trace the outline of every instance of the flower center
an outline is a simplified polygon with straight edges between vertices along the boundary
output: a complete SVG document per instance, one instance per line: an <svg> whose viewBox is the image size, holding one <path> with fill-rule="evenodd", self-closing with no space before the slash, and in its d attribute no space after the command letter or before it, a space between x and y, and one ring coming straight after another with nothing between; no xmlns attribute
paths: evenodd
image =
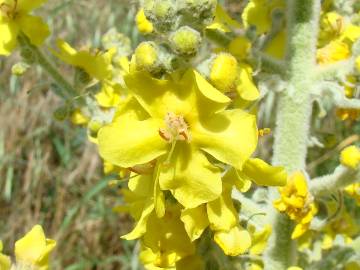
<svg viewBox="0 0 360 270"><path fill-rule="evenodd" d="M159 131L159 135L165 140L170 143L174 142L175 141L188 141L188 143L191 139L191 135L189 131L188 125L185 120L183 116L174 114L175 113L169 112L165 115L164 121L165 123L165 128L160 128Z"/></svg>

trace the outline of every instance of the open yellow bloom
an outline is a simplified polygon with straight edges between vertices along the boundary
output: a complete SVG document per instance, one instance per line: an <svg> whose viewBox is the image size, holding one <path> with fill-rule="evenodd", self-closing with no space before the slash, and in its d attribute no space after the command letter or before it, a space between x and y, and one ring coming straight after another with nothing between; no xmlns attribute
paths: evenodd
<svg viewBox="0 0 360 270"><path fill-rule="evenodd" d="M205 152L222 162L240 169L253 152L257 143L257 130L254 116L238 109L230 110L224 110L231 100L213 87L195 71L189 70L183 75L175 73L166 80L155 79L142 72L134 72L124 77L130 92L147 112L147 116L139 120L127 117L118 112L118 121L102 128L99 133L99 147L100 153L104 159L118 166L126 168L149 162L160 157L160 161L157 167L160 186L162 190L169 190L178 201L187 208L194 208L202 204L213 200L220 196L222 188L220 170L208 161Z"/></svg>
<svg viewBox="0 0 360 270"><path fill-rule="evenodd" d="M299 237L305 233L308 229L311 221L317 212L317 208L314 203L311 194L309 193L306 179L303 173L297 172L290 177L286 186L280 189L281 198L277 199L279 200L274 201L274 207L280 211L286 213L290 219L295 221L297 224L292 234L292 238L295 239Z"/></svg>
<svg viewBox="0 0 360 270"><path fill-rule="evenodd" d="M59 49L59 52L53 51L53 54L61 60L70 65L83 69L86 73L95 78L101 81L111 78L112 74L112 67L111 62L112 58L116 51L116 49L111 49L105 53L101 52L96 53L92 54L89 50L83 50L77 51L67 43L64 41L59 39L57 42L57 45Z"/></svg>
<svg viewBox="0 0 360 270"><path fill-rule="evenodd" d="M40 17L28 14L48 0L0 0L0 55L9 55L17 45L17 38L20 33L25 34L33 45L40 46L48 36L50 33L48 27Z"/></svg>
<svg viewBox="0 0 360 270"><path fill-rule="evenodd" d="M37 267L34 269L43 270L47 270L49 267L49 256L52 251L56 247L56 242L51 239L47 239L41 226L36 224L26 235L15 243L15 249L16 263L22 265L27 266Z"/></svg>
<svg viewBox="0 0 360 270"><path fill-rule="evenodd" d="M359 147L358 147L354 145L347 147L341 151L340 158L340 160L343 165L353 169L356 169L360 164L360 151Z"/></svg>

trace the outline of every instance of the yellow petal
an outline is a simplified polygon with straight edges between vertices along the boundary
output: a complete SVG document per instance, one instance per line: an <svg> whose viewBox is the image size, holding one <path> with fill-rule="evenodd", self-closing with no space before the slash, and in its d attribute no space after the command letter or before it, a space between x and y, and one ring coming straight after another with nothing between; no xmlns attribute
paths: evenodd
<svg viewBox="0 0 360 270"><path fill-rule="evenodd" d="M255 85L252 78L252 74L253 72L251 66L250 66L246 64L240 64L239 67L240 67L240 71L239 80L236 89L240 97L245 100L249 101L253 101L257 99L260 95L259 91Z"/></svg>
<svg viewBox="0 0 360 270"><path fill-rule="evenodd" d="M46 38L50 35L50 31L47 24L40 17L29 15L23 15L18 18L17 21L22 32L29 38L31 43L34 45L38 46L42 45Z"/></svg>
<svg viewBox="0 0 360 270"><path fill-rule="evenodd" d="M160 175L160 186L162 190L170 190L175 198L186 208L194 208L204 203L214 200L220 196L222 189L220 170L209 162L204 153L202 153L199 149L195 149L185 142L177 142L175 149L168 164L163 165Z"/></svg>
<svg viewBox="0 0 360 270"><path fill-rule="evenodd" d="M215 233L214 238L215 242L220 246L226 255L231 256L237 256L244 253L250 248L251 244L251 238L249 233L245 230L237 226L233 227L229 232L224 231L220 231Z"/></svg>
<svg viewBox="0 0 360 270"><path fill-rule="evenodd" d="M250 250L250 254L258 255L262 253L266 247L267 245L268 238L270 237L272 230L271 226L270 225L266 225L262 230L258 231L257 231L251 235L252 237L252 244Z"/></svg>
<svg viewBox="0 0 360 270"><path fill-rule="evenodd" d="M200 148L220 161L231 165L236 168L241 169L243 164L252 154L256 148L258 136L255 116L247 113L239 109L234 109L221 112L214 115L192 127L192 135L194 144L197 144Z"/></svg>
<svg viewBox="0 0 360 270"><path fill-rule="evenodd" d="M251 42L245 37L244 37L241 36L234 39L233 39L229 45L229 52L233 55L239 59L245 59L248 55L250 51L251 47Z"/></svg>
<svg viewBox="0 0 360 270"><path fill-rule="evenodd" d="M272 166L260 159L255 158L253 159L249 159L244 165L242 172L258 185L263 186L285 186L287 179L287 173L283 167L276 166Z"/></svg>
<svg viewBox="0 0 360 270"><path fill-rule="evenodd" d="M49 0L18 0L18 10L25 11L23 12L28 12L33 10L39 7Z"/></svg>
<svg viewBox="0 0 360 270"><path fill-rule="evenodd" d="M245 192L249 190L251 186L251 182L249 179L249 178L242 174L238 173L238 171L234 168L230 168L225 174L223 177L223 181L232 185L235 185L238 190L242 192Z"/></svg>
<svg viewBox="0 0 360 270"><path fill-rule="evenodd" d="M138 121L124 117L122 120L101 128L98 134L99 150L101 157L115 165L126 168L149 162L166 153L167 151L168 145L160 136L158 132L162 123L155 119L150 119L142 121Z"/></svg>
<svg viewBox="0 0 360 270"><path fill-rule="evenodd" d="M153 200L148 199L150 200L146 200L146 201L141 212L141 215L136 225L132 231L127 234L122 236L121 238L127 240L133 240L139 238L146 232L146 228L148 220L150 216L154 209L154 204Z"/></svg>
<svg viewBox="0 0 360 270"><path fill-rule="evenodd" d="M286 30L282 30L269 42L265 48L265 52L270 55L278 59L282 59L285 57L286 37L287 37Z"/></svg>
<svg viewBox="0 0 360 270"><path fill-rule="evenodd" d="M136 21L137 27L140 33L147 34L153 32L153 26L151 22L147 19L144 13L144 10L142 9L140 9L136 15Z"/></svg>
<svg viewBox="0 0 360 270"><path fill-rule="evenodd" d="M172 266L177 261L187 256L194 254L195 250L195 246L190 240L184 228L184 226L180 219L180 209L179 205L168 206L165 214L162 218L158 218L155 214L151 215L148 221L146 232L143 238L143 244L147 247L151 248L153 252L157 254L157 266L165 268Z"/></svg>
<svg viewBox="0 0 360 270"><path fill-rule="evenodd" d="M223 189L222 196L217 199L208 203L207 206L207 211L208 217L210 224L210 229L217 231L228 231L235 226L238 222L238 214L233 204L231 195L232 187L224 184Z"/></svg>
<svg viewBox="0 0 360 270"><path fill-rule="evenodd" d="M219 3L216 8L214 21L211 25L207 26L207 29L211 29L218 30L222 32L230 32L232 27L233 28L241 28L241 24L235 20L231 18L228 14L222 7Z"/></svg>
<svg viewBox="0 0 360 270"><path fill-rule="evenodd" d="M181 219L184 224L186 230L188 235L189 236L191 241L198 239L209 224L209 222L207 216L206 207L207 206L203 205L198 206L198 207L190 209L184 209L181 214Z"/></svg>
<svg viewBox="0 0 360 270"><path fill-rule="evenodd" d="M0 16L0 34L1 32L0 39L0 55L8 55L13 51L17 44L17 38L19 31L18 25L16 23L12 22L8 22L2 21Z"/></svg>
<svg viewBox="0 0 360 270"><path fill-rule="evenodd" d="M26 235L15 243L15 254L17 262L23 262L38 266L46 266L48 262L48 257L50 253L54 248L56 244L55 240L46 239L43 229L40 225L35 225Z"/></svg>

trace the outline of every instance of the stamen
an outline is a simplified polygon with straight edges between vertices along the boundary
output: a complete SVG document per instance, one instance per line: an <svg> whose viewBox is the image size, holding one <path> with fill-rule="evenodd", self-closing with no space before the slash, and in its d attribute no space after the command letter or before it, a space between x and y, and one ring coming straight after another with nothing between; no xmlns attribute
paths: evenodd
<svg viewBox="0 0 360 270"><path fill-rule="evenodd" d="M164 123L165 121L165 128L160 128L159 131L159 135L165 140L170 143L177 140L182 141L190 141L191 139L190 132L189 132L187 123L181 115L179 116L171 112L168 112L165 116Z"/></svg>

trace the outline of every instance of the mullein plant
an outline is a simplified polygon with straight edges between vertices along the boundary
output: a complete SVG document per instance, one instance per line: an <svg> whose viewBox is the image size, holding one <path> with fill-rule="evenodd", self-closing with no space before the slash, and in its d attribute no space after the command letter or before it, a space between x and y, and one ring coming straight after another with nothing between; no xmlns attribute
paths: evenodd
<svg viewBox="0 0 360 270"><path fill-rule="evenodd" d="M96 144L104 164L104 172L118 177L111 184L119 185L123 203L114 207L114 212L126 212L136 221L133 229L121 238L127 240L138 240L140 244L139 258L146 269L260 269L271 270L326 269L360 269L359 225L353 210L344 203L344 197L360 202L360 149L356 144L345 148L339 156L339 165L332 174L311 178L306 170L307 148L314 143L310 136L313 102L325 108L336 108L338 117L345 121L357 121L360 109L357 90L360 72L360 15L356 1L284 0L251 0L246 2L239 20L232 18L216 0L139 0L135 23L144 40L133 49L128 38L112 28L103 35L101 48L75 48L63 40L57 40L55 48L49 50L53 57L75 69L73 83L63 77L41 48L50 31L39 17L28 14L46 1L2 0L0 4L0 54L6 56L19 49L23 58L23 65L14 65L13 72L21 75L29 65L40 65L55 81L54 91L64 99L64 104L53 113L58 120L70 119L72 123L87 126L89 140ZM255 155L259 140L271 133L270 126L258 126L257 114L266 119L264 105L276 108L272 166ZM30 261L32 269L47 269L49 253L55 245L44 238L41 228L36 226L25 242L36 250L39 236L42 240L41 250L29 259L15 252L20 261ZM0 253L0 269L10 269L10 259Z"/></svg>

